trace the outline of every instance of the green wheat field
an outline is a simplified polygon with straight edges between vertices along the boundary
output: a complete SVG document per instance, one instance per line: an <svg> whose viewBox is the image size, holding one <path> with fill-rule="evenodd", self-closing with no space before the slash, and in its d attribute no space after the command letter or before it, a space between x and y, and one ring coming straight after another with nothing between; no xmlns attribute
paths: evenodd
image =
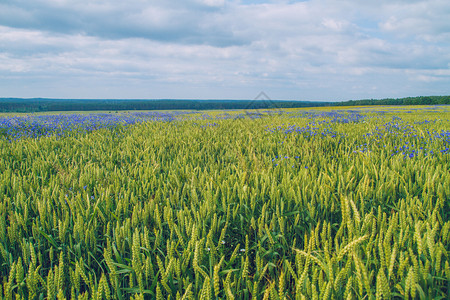
<svg viewBox="0 0 450 300"><path fill-rule="evenodd" d="M450 106L410 106L406 107L355 107L253 111L157 112L3 115L0 120L0 298L13 299L449 299L450 290Z"/></svg>

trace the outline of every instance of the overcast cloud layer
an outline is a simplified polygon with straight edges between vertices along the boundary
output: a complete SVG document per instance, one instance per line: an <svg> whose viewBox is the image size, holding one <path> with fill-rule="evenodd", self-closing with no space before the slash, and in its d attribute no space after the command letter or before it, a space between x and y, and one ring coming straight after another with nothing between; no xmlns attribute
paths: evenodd
<svg viewBox="0 0 450 300"><path fill-rule="evenodd" d="M264 90L272 99L325 100L338 100L450 94L450 0L312 0L308 1L220 0L108 0L32 0L1 0L0 5L0 97L107 98L150 98L251 99Z"/></svg>

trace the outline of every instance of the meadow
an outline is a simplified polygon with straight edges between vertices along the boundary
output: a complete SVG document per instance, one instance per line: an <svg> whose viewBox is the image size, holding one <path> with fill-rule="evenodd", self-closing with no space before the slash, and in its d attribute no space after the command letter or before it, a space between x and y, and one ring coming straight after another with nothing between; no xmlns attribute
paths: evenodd
<svg viewBox="0 0 450 300"><path fill-rule="evenodd" d="M352 107L251 111L153 112L3 115L0 120L0 298L13 299L448 299L450 292L450 106L417 106L413 107Z"/></svg>

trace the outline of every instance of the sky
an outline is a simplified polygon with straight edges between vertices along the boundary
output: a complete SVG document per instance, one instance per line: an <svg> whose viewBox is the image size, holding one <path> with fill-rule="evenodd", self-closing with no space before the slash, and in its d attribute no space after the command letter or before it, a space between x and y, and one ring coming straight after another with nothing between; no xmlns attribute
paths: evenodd
<svg viewBox="0 0 450 300"><path fill-rule="evenodd" d="M277 0L105 0L0 0L0 97L18 97L140 99L254 99L262 90L272 99L342 101L340 100L392 98L427 95L450 95L450 0L319 0L299 1Z"/></svg>

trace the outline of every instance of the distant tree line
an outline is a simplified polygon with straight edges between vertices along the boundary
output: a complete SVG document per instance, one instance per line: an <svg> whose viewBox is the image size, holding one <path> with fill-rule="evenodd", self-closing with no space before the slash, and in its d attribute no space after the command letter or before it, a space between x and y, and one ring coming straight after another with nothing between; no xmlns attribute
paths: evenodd
<svg viewBox="0 0 450 300"><path fill-rule="evenodd" d="M35 98L31 99L15 98L0 98L0 112L38 112L61 111L106 111L137 110L206 110L239 109L257 109L290 108L324 106L332 104L328 102L322 102L266 100L167 100L163 99L157 100L117 100L95 99L90 100L82 99L51 99Z"/></svg>
<svg viewBox="0 0 450 300"><path fill-rule="evenodd" d="M171 100L167 99L149 100L119 100L97 99L58 99L36 98L29 99L19 98L0 98L0 112L22 112L26 113L35 112L68 111L111 111L134 110L206 110L239 109L262 109L285 108L315 107L324 106L355 106L378 105L435 105L450 104L450 96L422 96L418 97L413 97L394 99L378 99L354 100L339 102L305 101L258 100Z"/></svg>
<svg viewBox="0 0 450 300"><path fill-rule="evenodd" d="M450 96L417 96L419 97L393 98L379 99L375 99L353 100L333 103L333 105L340 106L357 106L380 105L441 105L450 104Z"/></svg>

